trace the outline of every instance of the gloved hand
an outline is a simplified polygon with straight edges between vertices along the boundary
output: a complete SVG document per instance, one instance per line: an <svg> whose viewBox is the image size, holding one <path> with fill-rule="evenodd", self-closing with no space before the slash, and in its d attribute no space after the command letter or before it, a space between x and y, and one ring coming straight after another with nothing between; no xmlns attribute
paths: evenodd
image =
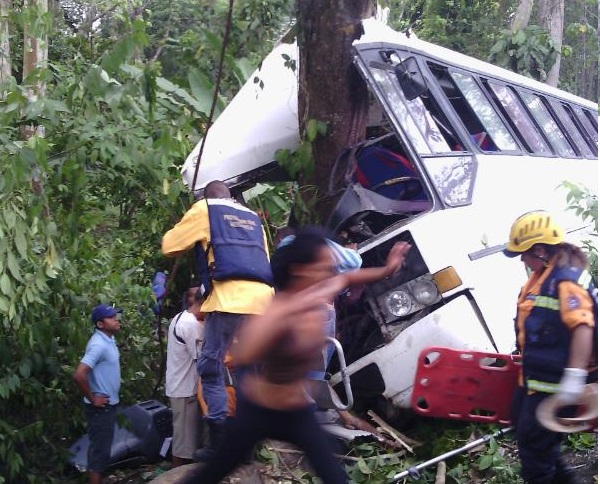
<svg viewBox="0 0 600 484"><path fill-rule="evenodd" d="M571 405L578 402L583 392L588 373L586 370L579 368L565 368L559 384L557 395L557 399L564 405Z"/></svg>

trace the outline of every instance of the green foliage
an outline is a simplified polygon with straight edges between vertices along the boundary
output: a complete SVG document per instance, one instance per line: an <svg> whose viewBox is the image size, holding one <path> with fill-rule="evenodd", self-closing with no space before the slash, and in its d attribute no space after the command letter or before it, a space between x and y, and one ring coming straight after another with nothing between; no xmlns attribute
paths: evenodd
<svg viewBox="0 0 600 484"><path fill-rule="evenodd" d="M598 5L595 0L584 0L575 2L565 2L565 14L563 36L563 44L559 87L566 90L577 94L587 99L598 101L598 23L597 19Z"/></svg>
<svg viewBox="0 0 600 484"><path fill-rule="evenodd" d="M65 1L51 5L48 13L24 9L18 3L10 14L13 80L2 88L0 104L0 398L0 473L2 482L59 482L66 462L66 447L84 432L80 396L71 377L92 331L89 315L92 306L100 302L115 303L124 309L124 321L117 340L122 355L122 404L161 397L161 355L150 283L155 270L170 270L173 265L159 254L160 238L190 203L179 174L180 165L205 129L214 89L214 67L218 64L227 11L226 2L139 2L81 3ZM270 41L288 28L293 1L237 2L225 63L224 80L217 104L217 114L270 48ZM51 30L48 69L35 69L28 83L44 82L47 91L36 100L30 102L20 81L23 27L34 33ZM184 261L170 285L181 287L188 284L190 270ZM44 135L22 139L23 127L31 125ZM164 302L167 310L178 303L178 294Z"/></svg>
<svg viewBox="0 0 600 484"><path fill-rule="evenodd" d="M575 433L568 433L566 437L566 446L576 451L580 451L593 448L597 446L597 434L590 432L579 432Z"/></svg>
<svg viewBox="0 0 600 484"><path fill-rule="evenodd" d="M77 57L68 66L54 63L50 79L46 70L36 73L47 81L47 95L28 103L21 85L10 85L0 107L0 267L0 362L2 370L0 381L0 473L9 482L50 482L58 479L66 461L65 446L83 432L80 398L71 377L92 331L89 315L92 306L100 302L116 303L125 310L123 328L117 339L121 350L123 386L122 401L125 405L149 399L158 377L160 358L156 336L150 284L154 271L166 263L158 250L161 235L174 216L182 212L182 187L177 166L190 150L189 136L198 136L195 125L206 117L198 98L158 77L152 65L138 66L124 64L144 38L134 33L131 41L125 40L105 57L107 70ZM19 128L27 122L44 126L45 137L34 136L23 142ZM65 408L71 417L65 419Z"/></svg>
<svg viewBox="0 0 600 484"><path fill-rule="evenodd" d="M293 151L282 149L276 151L275 156L276 161L284 168L291 178L303 180L311 177L314 172L313 143L319 135L325 136L327 132L327 124L321 121L311 119L307 121L304 133L297 149Z"/></svg>
<svg viewBox="0 0 600 484"><path fill-rule="evenodd" d="M184 84L190 69L195 68L204 73L214 73L219 61L227 14L227 2L198 2L190 0L179 0L175 2L164 2L153 0L148 3L147 13L148 33L151 40L149 46L145 50L147 57L158 60L163 68L162 74L178 84ZM262 59L272 48L274 39L282 35L292 21L293 0L251 0L234 4L229 43L224 60L226 68L221 85L221 93L229 99L239 88Z"/></svg>
<svg viewBox="0 0 600 484"><path fill-rule="evenodd" d="M419 38L453 49L465 54L484 60L486 59L492 46L499 38L500 29L505 25L509 13L501 7L508 8L514 1L500 2L493 0L420 0L416 1L400 0L389 0L381 3L390 7L390 24L396 29L403 31L409 30L414 31Z"/></svg>
<svg viewBox="0 0 600 484"><path fill-rule="evenodd" d="M547 73L555 62L558 52L548 31L536 25L529 25L523 29L519 29L514 33L507 29L502 31L501 37L492 48L488 61L523 75L542 81L546 79Z"/></svg>
<svg viewBox="0 0 600 484"><path fill-rule="evenodd" d="M308 185L302 186L295 182L272 184L260 184L244 193L248 206L257 212L261 218L266 233L269 246L271 250L275 249L275 242L278 231L287 226L292 212L301 226L310 223L316 223L315 216L315 206L317 198L316 187Z"/></svg>
<svg viewBox="0 0 600 484"><path fill-rule="evenodd" d="M483 434L491 434L498 430L493 426L478 426L461 422L432 419L420 420L411 436L424 443L414 448L415 453L395 452L376 443L363 443L352 445L349 454L356 460L356 464L347 465L346 469L352 483L388 483L396 475L443 454L453 451L478 438ZM518 467L508 454L506 445L501 445L498 440L491 438L488 443L470 451L457 454L446 459L446 482L456 484L469 484L473 482L483 482L495 484L503 484L507 482L520 482L518 475ZM424 484L433 482L436 474L436 463L432 463L397 482Z"/></svg>
<svg viewBox="0 0 600 484"><path fill-rule="evenodd" d="M574 211L583 221L592 225L592 232L589 239L582 240L582 246L587 253L590 261L590 272L595 280L598 281L598 249L597 245L598 227L598 195L585 186L566 181L560 185L568 190L567 197L568 209Z"/></svg>
<svg viewBox="0 0 600 484"><path fill-rule="evenodd" d="M401 461L399 455L395 453L391 453L386 449L376 444L363 443L351 446L351 452L356 455L357 460L355 464L346 466L346 471L352 483L387 483L396 474L402 471L406 465L407 461Z"/></svg>
<svg viewBox="0 0 600 484"><path fill-rule="evenodd" d="M510 465L505 456L505 449L500 446L494 437L489 440L488 446L484 453L479 455L475 460L476 468L485 478L485 483L496 484L500 484L508 482L516 482L519 476L518 469Z"/></svg>

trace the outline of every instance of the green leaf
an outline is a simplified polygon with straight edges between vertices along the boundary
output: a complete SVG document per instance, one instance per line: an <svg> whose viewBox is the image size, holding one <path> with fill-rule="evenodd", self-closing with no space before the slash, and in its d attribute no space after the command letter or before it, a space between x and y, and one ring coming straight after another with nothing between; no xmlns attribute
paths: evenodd
<svg viewBox="0 0 600 484"><path fill-rule="evenodd" d="M157 80L157 86L163 90L164 92L172 94L176 96L187 103L187 104L198 112L203 114L207 114L202 105L193 97L186 91L164 78L158 76Z"/></svg>
<svg viewBox="0 0 600 484"><path fill-rule="evenodd" d="M0 291L4 294L8 296L12 296L13 295L13 291L11 282L9 276L5 273L3 273L0 277Z"/></svg>
<svg viewBox="0 0 600 484"><path fill-rule="evenodd" d="M307 140L312 143L316 138L318 132L317 121L314 119L310 119L307 124L306 131L307 136Z"/></svg>
<svg viewBox="0 0 600 484"><path fill-rule="evenodd" d="M23 378L27 379L30 377L31 373L31 365L29 360L24 360L19 367L19 371Z"/></svg>
<svg viewBox="0 0 600 484"><path fill-rule="evenodd" d="M327 134L328 128L328 123L322 121L318 121L317 124L317 130L319 135L324 136Z"/></svg>
<svg viewBox="0 0 600 484"><path fill-rule="evenodd" d="M8 269L11 273L15 279L16 279L20 282L22 282L21 270L18 263L17 259L12 251L8 251L7 258L7 265Z"/></svg>
<svg viewBox="0 0 600 484"><path fill-rule="evenodd" d="M101 64L104 69L109 72L114 72L123 64L128 60L133 53L134 49L134 42L132 38L128 36L115 45L112 49L105 54L102 60Z"/></svg>
<svg viewBox="0 0 600 484"><path fill-rule="evenodd" d="M16 247L19 254L22 259L27 259L27 250L28 244L23 230L23 226L19 224L16 228L15 240L14 241Z"/></svg>
<svg viewBox="0 0 600 484"><path fill-rule="evenodd" d="M484 470L489 468L492 464L493 460L493 456L489 454L485 454L487 455L482 456L479 462L478 466L479 470Z"/></svg>
<svg viewBox="0 0 600 484"><path fill-rule="evenodd" d="M357 461L357 465L360 470L362 474L364 474L368 475L372 473L372 471L367 464L363 458L362 457Z"/></svg>
<svg viewBox="0 0 600 484"><path fill-rule="evenodd" d="M5 209L3 214L6 225L9 229L13 229L15 225L16 221L16 214L15 212L11 210Z"/></svg>
<svg viewBox="0 0 600 484"><path fill-rule="evenodd" d="M189 71L188 78L191 91L199 105L202 106L201 112L208 114L212 105L213 91L214 87L205 75L197 68L194 68Z"/></svg>

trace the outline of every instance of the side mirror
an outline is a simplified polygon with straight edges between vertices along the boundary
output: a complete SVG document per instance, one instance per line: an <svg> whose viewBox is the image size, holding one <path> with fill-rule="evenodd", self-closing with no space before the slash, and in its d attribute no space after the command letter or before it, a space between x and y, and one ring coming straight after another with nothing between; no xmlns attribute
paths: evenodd
<svg viewBox="0 0 600 484"><path fill-rule="evenodd" d="M415 99L428 91L425 80L415 57L409 57L402 61L393 68L403 93L407 100L411 101Z"/></svg>

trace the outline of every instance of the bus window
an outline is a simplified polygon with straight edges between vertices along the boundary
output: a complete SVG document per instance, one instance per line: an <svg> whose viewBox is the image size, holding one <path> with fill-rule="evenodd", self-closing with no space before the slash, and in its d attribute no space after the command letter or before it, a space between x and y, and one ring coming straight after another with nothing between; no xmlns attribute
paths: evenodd
<svg viewBox="0 0 600 484"><path fill-rule="evenodd" d="M500 106L506 112L507 116L523 139L526 144L533 153L541 155L553 155L552 151L543 138L533 123L527 112L516 95L508 86L491 81L486 82Z"/></svg>
<svg viewBox="0 0 600 484"><path fill-rule="evenodd" d="M529 110L540 127L541 127L555 149L558 155L562 157L573 158L577 156L561 129L555 121L539 96L533 93L519 89L519 93L525 102Z"/></svg>
<svg viewBox="0 0 600 484"><path fill-rule="evenodd" d="M411 101L406 100L401 90L394 72L386 68L380 68L372 65L370 69L372 75L387 102L389 108L393 113L392 119L403 120L402 128L407 134L419 154L446 153L451 151L449 145L433 117L419 97Z"/></svg>
<svg viewBox="0 0 600 484"><path fill-rule="evenodd" d="M505 125L472 76L450 70L450 74L464 97L483 125L485 131L491 138L498 149L505 151L515 151L519 150L519 146Z"/></svg>
<svg viewBox="0 0 600 484"><path fill-rule="evenodd" d="M592 151L586 142L583 136L569 115L567 107L557 100L549 98L548 100L554 112L565 129L583 156L587 158L595 158L596 156Z"/></svg>
<svg viewBox="0 0 600 484"><path fill-rule="evenodd" d="M584 109L584 112L594 128L597 135L598 127L598 117L600 116L597 112L593 112L587 109Z"/></svg>
<svg viewBox="0 0 600 484"><path fill-rule="evenodd" d="M577 118L584 127L587 133L590 137L595 143L597 146L598 142L598 134L597 127L594 122L591 121L590 117L587 116L585 111L581 107L577 106L573 106Z"/></svg>

